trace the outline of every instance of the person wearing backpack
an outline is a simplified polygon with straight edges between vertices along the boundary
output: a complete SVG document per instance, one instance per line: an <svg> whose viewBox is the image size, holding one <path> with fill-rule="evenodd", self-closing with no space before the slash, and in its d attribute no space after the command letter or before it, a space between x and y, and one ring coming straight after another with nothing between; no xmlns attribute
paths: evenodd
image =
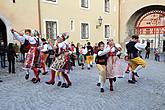
<svg viewBox="0 0 165 110"><path fill-rule="evenodd" d="M9 64L9 73L12 73L10 72L15 73L15 56L17 59L17 57L14 47L13 43L9 43L8 47L7 48L7 57Z"/></svg>

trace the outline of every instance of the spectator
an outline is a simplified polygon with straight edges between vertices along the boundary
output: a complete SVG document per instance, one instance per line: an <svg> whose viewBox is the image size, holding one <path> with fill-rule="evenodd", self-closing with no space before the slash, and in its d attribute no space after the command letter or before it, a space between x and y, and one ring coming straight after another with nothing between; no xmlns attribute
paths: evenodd
<svg viewBox="0 0 165 110"><path fill-rule="evenodd" d="M160 61L160 52L158 48L156 48L154 49L155 61L161 62Z"/></svg>
<svg viewBox="0 0 165 110"><path fill-rule="evenodd" d="M14 47L13 43L9 43L8 47L7 48L7 57L9 64L9 72L10 74L12 69L12 73L15 73L15 57L17 57Z"/></svg>
<svg viewBox="0 0 165 110"><path fill-rule="evenodd" d="M146 51L145 59L149 59L150 49L150 43L151 42L147 41L147 45L145 49Z"/></svg>
<svg viewBox="0 0 165 110"><path fill-rule="evenodd" d="M5 60L6 56L6 49L3 42L1 42L0 45L0 51L1 65L2 69L3 68L7 67L5 62L6 58Z"/></svg>

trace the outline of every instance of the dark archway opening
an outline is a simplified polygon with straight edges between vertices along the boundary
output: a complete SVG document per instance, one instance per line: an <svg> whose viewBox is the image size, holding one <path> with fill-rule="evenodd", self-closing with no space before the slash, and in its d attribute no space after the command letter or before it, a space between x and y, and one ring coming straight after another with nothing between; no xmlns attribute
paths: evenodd
<svg viewBox="0 0 165 110"><path fill-rule="evenodd" d="M2 20L0 18L0 43L3 44L5 45L3 46L7 46L7 35L6 26Z"/></svg>

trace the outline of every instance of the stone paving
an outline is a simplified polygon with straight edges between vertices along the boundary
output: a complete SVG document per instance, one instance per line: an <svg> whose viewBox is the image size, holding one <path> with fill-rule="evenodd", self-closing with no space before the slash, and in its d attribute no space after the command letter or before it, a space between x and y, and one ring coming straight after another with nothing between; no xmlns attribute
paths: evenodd
<svg viewBox="0 0 165 110"><path fill-rule="evenodd" d="M128 84L127 79L127 74L125 74L125 77L121 79L117 79L114 85L114 91L112 92L109 91L109 84L107 80L105 87L105 93L99 93L100 89L96 85L98 78L98 74L97 70L95 66L90 70L86 69L82 71L80 67L76 67L70 74L72 81L73 85L69 88L61 88L54 85L47 85L44 83L50 79L50 72L48 75L44 76L41 75L41 83L33 84L29 79L28 81L24 79L25 74L21 68L21 64L17 63L17 69L16 74L9 74L5 72L6 70L0 68L0 78L4 81L0 85L0 110L165 110L165 63L161 62L156 62L152 60L147 60L147 68L140 72L140 77L135 85ZM122 65L123 71L126 64L122 60Z"/></svg>

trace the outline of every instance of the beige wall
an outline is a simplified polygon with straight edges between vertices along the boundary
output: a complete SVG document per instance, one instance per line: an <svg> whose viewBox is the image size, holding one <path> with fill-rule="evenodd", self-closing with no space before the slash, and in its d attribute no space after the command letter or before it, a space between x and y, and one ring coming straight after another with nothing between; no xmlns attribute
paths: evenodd
<svg viewBox="0 0 165 110"><path fill-rule="evenodd" d="M14 4L12 0L0 0L0 18L5 24L7 28L8 38L8 43L11 42L13 42L13 38L10 32L10 29L13 28L18 29L16 30L20 31L26 28L37 29L39 29L38 13L38 9L37 0L16 0L16 4L15 2Z"/></svg>
<svg viewBox="0 0 165 110"><path fill-rule="evenodd" d="M144 7L146 7L152 5L164 5L165 7L165 0L120 0L120 13L121 11L120 16L120 34L121 42L123 42L126 38L127 36L128 38L127 23L128 21L133 14L138 10Z"/></svg>
<svg viewBox="0 0 165 110"><path fill-rule="evenodd" d="M104 13L103 8L103 0L90 0L90 9L81 9L80 6L80 0L68 0L66 3L66 0L58 0L58 4L51 4L49 3L41 2L41 12L42 28L42 32L45 36L45 30L44 19L51 20L58 20L59 33L67 31L71 33L70 34L70 38L69 41L74 41L74 43L80 42L84 44L87 41L85 40L80 40L80 22L86 22L90 24L90 37L89 42L90 40L93 44L102 40L106 41L104 38L104 33L103 28L104 24L108 24L111 25L111 37L112 37L116 40L114 41L118 41L118 5L118 0L111 0L111 10L110 14L108 14ZM71 32L70 31L70 19L74 19L75 21L75 28L74 32ZM103 25L98 29L96 29L96 25L98 25L98 20L97 20L99 16L102 16L103 20Z"/></svg>

